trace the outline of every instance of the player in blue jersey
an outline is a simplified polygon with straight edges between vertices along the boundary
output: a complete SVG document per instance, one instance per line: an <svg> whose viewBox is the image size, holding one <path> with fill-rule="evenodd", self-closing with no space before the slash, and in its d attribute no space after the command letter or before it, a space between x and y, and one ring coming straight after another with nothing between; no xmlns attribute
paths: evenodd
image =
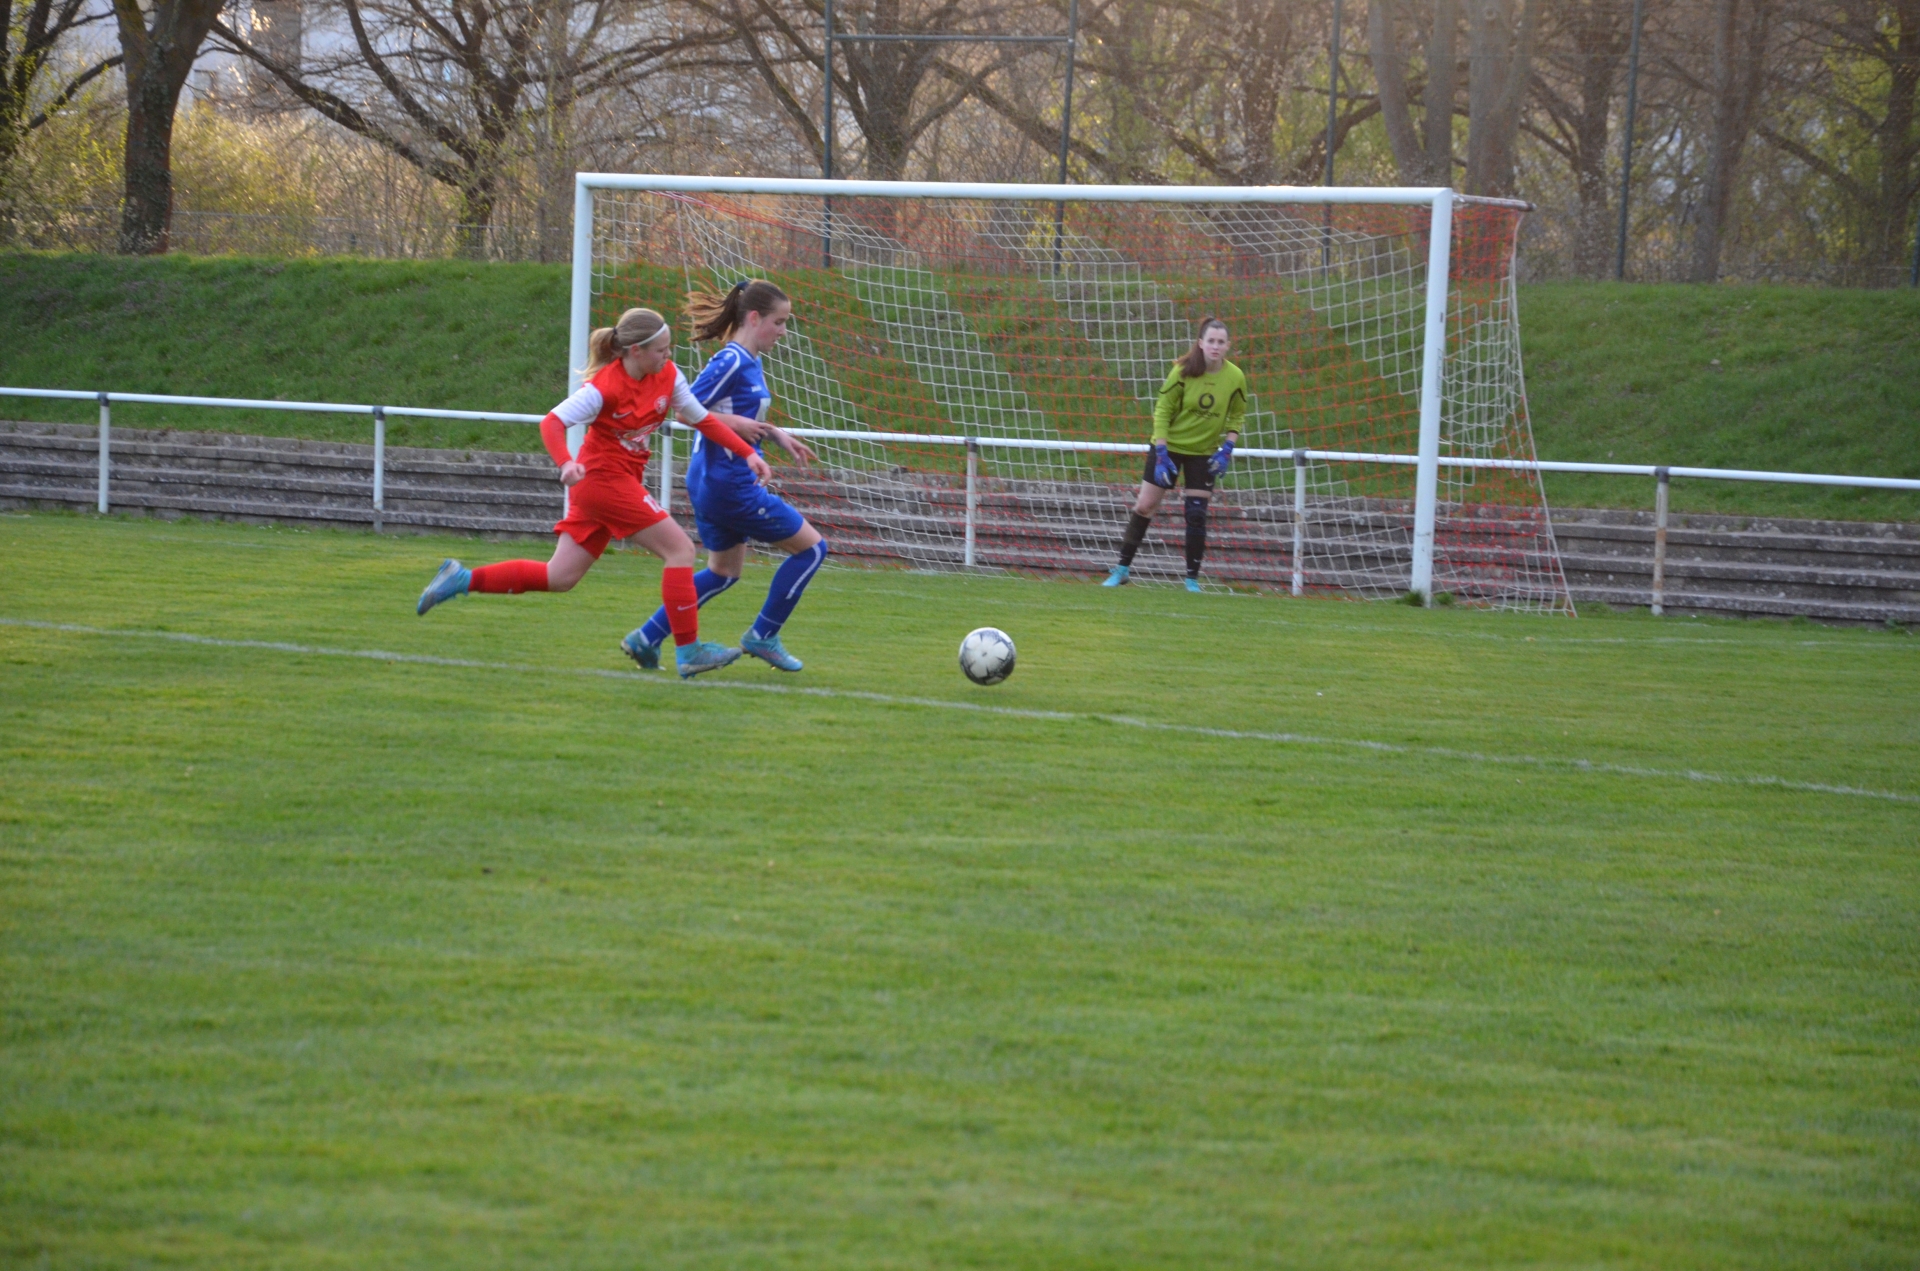
<svg viewBox="0 0 1920 1271"><path fill-rule="evenodd" d="M693 578L700 605L737 583L742 573L748 540L772 545L789 556L776 570L762 611L740 642L741 651L783 671L798 672L804 664L785 649L779 635L807 586L827 558L828 544L797 510L762 484L743 460L696 437L685 478L699 537L708 551L706 567ZM770 396L759 359L785 335L792 311L791 301L779 287L765 280L742 280L725 294L691 293L687 302L695 339L726 341L694 381L691 394L710 411L729 417L737 432L757 449L769 439L803 465L814 458L809 447L767 420ZM622 647L643 669L657 668L661 643L670 632L664 607L623 641Z"/></svg>

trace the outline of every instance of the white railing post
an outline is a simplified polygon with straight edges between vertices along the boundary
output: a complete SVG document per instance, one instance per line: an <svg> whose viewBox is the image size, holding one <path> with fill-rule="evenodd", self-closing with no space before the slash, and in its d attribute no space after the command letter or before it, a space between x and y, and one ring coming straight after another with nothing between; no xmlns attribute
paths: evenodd
<svg viewBox="0 0 1920 1271"><path fill-rule="evenodd" d="M1433 558L1437 514L1438 456L1443 409L1450 264L1452 190L1441 190L1434 195L1431 218L1416 479L1413 550L1409 591L1419 595L1424 605L1433 604Z"/></svg>
<svg viewBox="0 0 1920 1271"><path fill-rule="evenodd" d="M658 431L660 467L658 477L658 493L657 500L662 510L670 513L674 456L673 438L670 424L662 426Z"/></svg>
<svg viewBox="0 0 1920 1271"><path fill-rule="evenodd" d="M1292 556L1291 595L1297 597L1304 594L1304 528L1306 505L1307 452L1303 449L1295 449L1293 454L1294 474L1293 509L1294 514Z"/></svg>
<svg viewBox="0 0 1920 1271"><path fill-rule="evenodd" d="M1664 611L1664 568L1667 543L1670 473L1666 466L1655 468L1656 484L1655 531L1650 606L1653 616L1662 616Z"/></svg>
<svg viewBox="0 0 1920 1271"><path fill-rule="evenodd" d="M969 438L966 443L966 469L964 547L963 563L966 568L973 568L976 563L976 534L978 466L979 446L977 440Z"/></svg>
<svg viewBox="0 0 1920 1271"><path fill-rule="evenodd" d="M374 428L372 487L373 517L373 531L380 534L383 529L384 491L385 407L375 406L372 411Z"/></svg>
<svg viewBox="0 0 1920 1271"><path fill-rule="evenodd" d="M110 414L109 395L103 391L98 394L99 416L97 509L100 514L106 514L109 508L110 460Z"/></svg>

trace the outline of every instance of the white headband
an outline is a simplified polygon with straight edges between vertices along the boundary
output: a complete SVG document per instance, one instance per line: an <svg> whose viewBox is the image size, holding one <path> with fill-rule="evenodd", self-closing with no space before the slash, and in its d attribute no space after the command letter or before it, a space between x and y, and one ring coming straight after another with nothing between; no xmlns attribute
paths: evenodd
<svg viewBox="0 0 1920 1271"><path fill-rule="evenodd" d="M663 322L662 327L653 335L644 340L638 342L628 347L644 347L653 343L661 338L670 334L671 330L670 325Z"/></svg>

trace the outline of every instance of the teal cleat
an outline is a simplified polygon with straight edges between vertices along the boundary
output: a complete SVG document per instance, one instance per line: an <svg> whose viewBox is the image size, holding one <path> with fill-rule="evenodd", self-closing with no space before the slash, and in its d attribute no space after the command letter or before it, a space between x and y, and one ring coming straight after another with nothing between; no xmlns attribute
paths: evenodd
<svg viewBox="0 0 1920 1271"><path fill-rule="evenodd" d="M742 653L759 658L778 670L789 672L797 672L803 669L803 662L785 649L777 633L773 636L763 639L754 638L750 632L742 638L740 648Z"/></svg>
<svg viewBox="0 0 1920 1271"><path fill-rule="evenodd" d="M1130 582L1130 567L1125 565L1116 565L1101 585L1110 588L1126 585Z"/></svg>
<svg viewBox="0 0 1920 1271"><path fill-rule="evenodd" d="M647 642L642 637L644 628L639 628L629 633L620 643L621 650L638 665L640 669L650 671L659 669L660 663L661 644L657 642Z"/></svg>
<svg viewBox="0 0 1920 1271"><path fill-rule="evenodd" d="M1202 590L1199 580L1195 577L1190 576L1185 579L1185 587L1188 592L1195 593L1200 593Z"/></svg>
<svg viewBox="0 0 1920 1271"><path fill-rule="evenodd" d="M711 670L722 668L737 660L741 654L740 649L727 647L714 642L701 641L676 648L676 660L679 677L685 680Z"/></svg>
<svg viewBox="0 0 1920 1271"><path fill-rule="evenodd" d="M468 593L472 572L453 559L447 559L421 594L416 609L417 614L423 615L437 605Z"/></svg>

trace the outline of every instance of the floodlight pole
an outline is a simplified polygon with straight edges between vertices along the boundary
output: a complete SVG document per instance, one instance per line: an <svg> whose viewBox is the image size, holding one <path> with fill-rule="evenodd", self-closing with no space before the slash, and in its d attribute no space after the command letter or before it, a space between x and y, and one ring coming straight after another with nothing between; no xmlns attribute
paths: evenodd
<svg viewBox="0 0 1920 1271"><path fill-rule="evenodd" d="M1636 0L1632 11L1627 92L1622 144L1622 174L1615 274L1615 281L1624 280L1628 239L1633 138L1637 100L1637 82L1641 31L1643 24L1644 0Z"/></svg>
<svg viewBox="0 0 1920 1271"><path fill-rule="evenodd" d="M1330 187L1334 185L1335 171L1334 162L1338 115L1338 81L1339 77L1342 15L1341 0L1334 0L1329 51L1329 103L1325 144L1324 185ZM1324 226L1322 252L1322 269L1330 268L1331 245L1332 208L1330 204L1324 210Z"/></svg>
<svg viewBox="0 0 1920 1271"><path fill-rule="evenodd" d="M1059 152L1058 183L1064 185L1069 183L1068 168L1072 112L1072 101L1077 43L1077 0L1069 0L1069 20L1066 41L1066 64ZM1061 272L1064 230L1064 201L1056 202L1053 259L1055 276Z"/></svg>
<svg viewBox="0 0 1920 1271"><path fill-rule="evenodd" d="M1413 549L1409 589L1428 607L1433 603L1433 561L1436 531L1438 454L1443 410L1451 230L1452 190L1440 190L1434 196L1431 216L1422 376L1420 383L1420 424L1418 441Z"/></svg>
<svg viewBox="0 0 1920 1271"><path fill-rule="evenodd" d="M825 34L823 54L824 83L823 144L823 179L833 180L833 155L835 135L835 114L833 68L833 47L835 39L833 0L825 0L824 12ZM822 269L832 269L832 199L829 195L823 200L824 218L824 230L822 244Z"/></svg>

